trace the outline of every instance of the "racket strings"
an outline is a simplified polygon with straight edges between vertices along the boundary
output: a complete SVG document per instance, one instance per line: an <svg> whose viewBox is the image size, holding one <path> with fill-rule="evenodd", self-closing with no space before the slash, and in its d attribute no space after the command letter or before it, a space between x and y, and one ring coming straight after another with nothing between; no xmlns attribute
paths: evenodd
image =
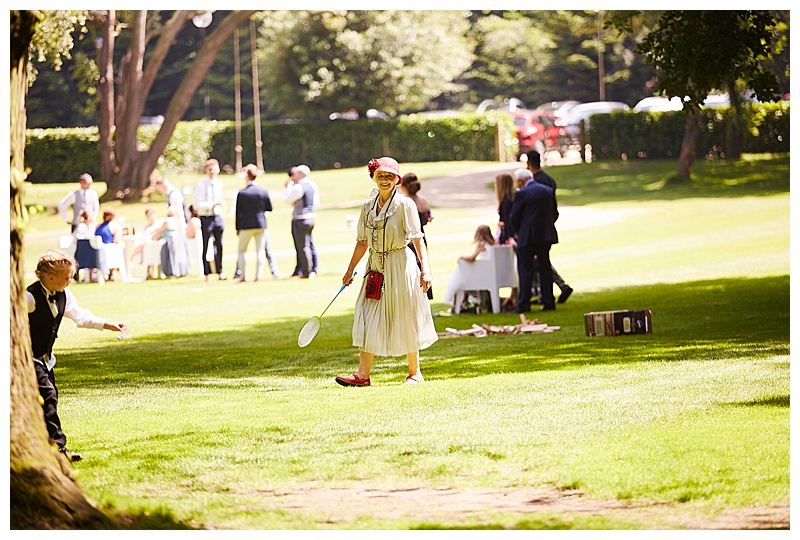
<svg viewBox="0 0 800 540"><path fill-rule="evenodd" d="M314 339L320 328L320 319L316 316L311 318L305 323L300 332L298 338L298 345L301 347L305 347Z"/></svg>

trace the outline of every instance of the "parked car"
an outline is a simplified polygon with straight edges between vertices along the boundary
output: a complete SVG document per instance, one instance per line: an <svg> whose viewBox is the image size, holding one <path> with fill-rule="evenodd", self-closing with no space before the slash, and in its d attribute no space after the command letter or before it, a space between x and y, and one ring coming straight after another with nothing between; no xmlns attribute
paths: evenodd
<svg viewBox="0 0 800 540"><path fill-rule="evenodd" d="M542 154L556 149L563 158L568 147L567 132L556 124L556 117L544 111L532 110L518 110L511 113L514 117L520 153L524 153L533 149Z"/></svg>
<svg viewBox="0 0 800 540"><path fill-rule="evenodd" d="M361 117L359 113L356 109L351 109L344 112L334 112L329 115L329 120L357 120ZM365 114L365 117L369 119L382 119L384 120L389 119L389 115L375 109L368 109Z"/></svg>
<svg viewBox="0 0 800 540"><path fill-rule="evenodd" d="M573 143L578 141L580 133L580 122L584 121L585 128L589 130L589 118L594 115L599 114L605 114L620 111L630 111L629 107L626 103L611 101L600 101L596 102L583 103L574 107L563 117L558 120L557 124L565 129L566 133Z"/></svg>
<svg viewBox="0 0 800 540"><path fill-rule="evenodd" d="M489 110L496 110L510 112L525 110L526 108L524 104L521 100L511 97L513 98L506 98L499 102L493 99L485 99L478 105L475 112L481 114Z"/></svg>
<svg viewBox="0 0 800 540"><path fill-rule="evenodd" d="M661 96L652 96L643 99L634 106L632 110L635 112L646 112L669 111L673 111L682 110L683 106L682 100L678 97L669 98Z"/></svg>
<svg viewBox="0 0 800 540"><path fill-rule="evenodd" d="M561 101L553 101L541 104L535 110L545 111L558 118L565 116L572 108L582 103L580 101L572 100L563 100Z"/></svg>

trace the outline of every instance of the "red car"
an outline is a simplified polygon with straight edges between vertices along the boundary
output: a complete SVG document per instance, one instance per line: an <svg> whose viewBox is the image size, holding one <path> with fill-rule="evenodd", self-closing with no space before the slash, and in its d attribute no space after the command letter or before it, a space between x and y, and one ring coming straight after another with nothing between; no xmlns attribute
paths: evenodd
<svg viewBox="0 0 800 540"><path fill-rule="evenodd" d="M566 154L568 137L563 127L556 125L556 117L546 111L536 110L518 110L511 113L514 117L520 153L524 153L532 149L542 154L556 149L562 157Z"/></svg>

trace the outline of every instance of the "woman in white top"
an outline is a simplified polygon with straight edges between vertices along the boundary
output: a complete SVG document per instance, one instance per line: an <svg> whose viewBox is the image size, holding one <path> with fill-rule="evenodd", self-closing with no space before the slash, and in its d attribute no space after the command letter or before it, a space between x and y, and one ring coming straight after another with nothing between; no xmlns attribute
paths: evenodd
<svg viewBox="0 0 800 540"><path fill-rule="evenodd" d="M90 213L85 209L80 211L79 215L80 217L80 222L75 229L73 234L75 239L89 239L94 236L96 226L95 225Z"/></svg>
<svg viewBox="0 0 800 540"><path fill-rule="evenodd" d="M474 237L474 241L476 245L475 251L471 255L458 257L462 260L473 262L480 256L487 253L487 247L496 245L496 241L489 227L485 225L480 225L476 230ZM464 289L464 279L461 273L458 264L449 279L444 299L444 301L450 303L452 307L451 311L455 310L455 299L458 292Z"/></svg>
<svg viewBox="0 0 800 540"><path fill-rule="evenodd" d="M350 285L355 267L368 251L367 275L364 280L356 302L352 335L353 345L359 347L359 367L356 373L348 377L336 377L336 383L345 386L369 386L371 366L375 355L386 356L407 356L409 368L405 384L423 383L419 365L419 351L429 346L438 339L426 293L432 282L429 273L429 263L416 204L396 189L401 179L398 162L391 158L383 157L369 161L368 170L377 187L362 205L357 231L357 241L349 266L342 279L343 284ZM408 246L410 240L420 258L420 268L414 253ZM373 274L382 276L376 281L372 278Z"/></svg>

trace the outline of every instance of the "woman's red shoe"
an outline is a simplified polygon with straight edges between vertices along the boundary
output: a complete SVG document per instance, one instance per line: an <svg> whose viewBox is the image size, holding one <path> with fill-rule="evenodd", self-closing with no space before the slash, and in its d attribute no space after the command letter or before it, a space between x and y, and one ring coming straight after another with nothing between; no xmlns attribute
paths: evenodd
<svg viewBox="0 0 800 540"><path fill-rule="evenodd" d="M361 387L366 386L370 386L370 378L362 379L356 374L349 377L345 377L339 376L334 379L339 384L343 386L357 386Z"/></svg>

